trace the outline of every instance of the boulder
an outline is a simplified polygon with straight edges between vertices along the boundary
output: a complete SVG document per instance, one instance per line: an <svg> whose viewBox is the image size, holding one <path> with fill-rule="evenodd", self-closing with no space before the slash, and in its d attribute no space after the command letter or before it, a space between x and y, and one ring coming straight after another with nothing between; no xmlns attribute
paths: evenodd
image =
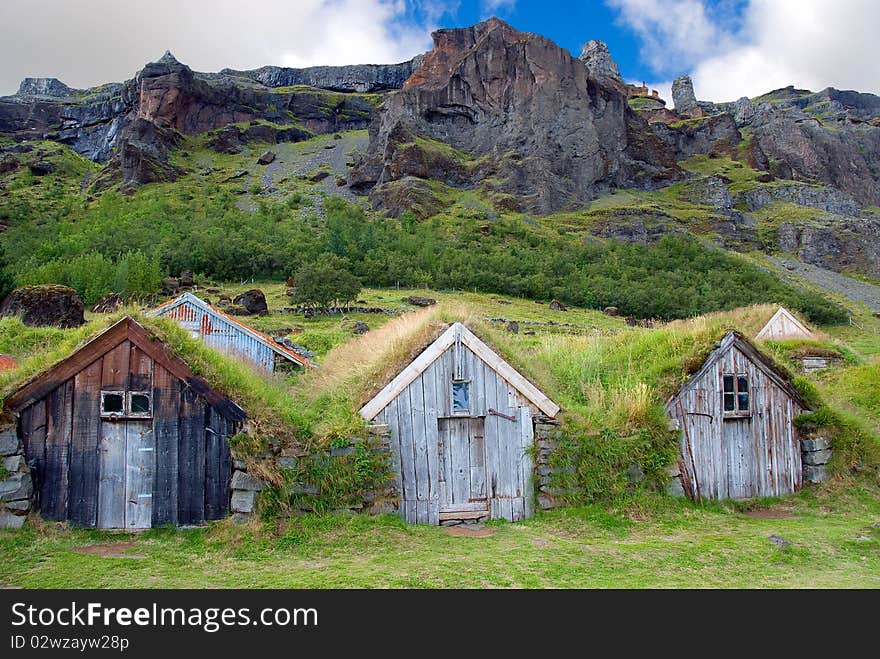
<svg viewBox="0 0 880 659"><path fill-rule="evenodd" d="M421 307L427 307L435 305L437 301L435 299L419 296L410 296L403 298L403 302L416 306Z"/></svg>
<svg viewBox="0 0 880 659"><path fill-rule="evenodd" d="M510 332L518 335L520 327L518 322L511 320L506 323L506 330Z"/></svg>
<svg viewBox="0 0 880 659"><path fill-rule="evenodd" d="M19 160L15 156L9 155L5 155L0 161L0 174L16 171L20 164Z"/></svg>
<svg viewBox="0 0 880 659"><path fill-rule="evenodd" d="M192 272L188 271L182 271L179 278L180 288L191 288L195 286L194 276Z"/></svg>
<svg viewBox="0 0 880 659"><path fill-rule="evenodd" d="M268 307L264 293L258 289L252 289L235 296L232 303L239 306L247 310L248 314L253 315L268 315Z"/></svg>
<svg viewBox="0 0 880 659"><path fill-rule="evenodd" d="M361 335L365 334L370 331L369 326L365 323L361 321L356 321L352 330L353 334L357 335Z"/></svg>
<svg viewBox="0 0 880 659"><path fill-rule="evenodd" d="M603 314L614 317L620 316L620 310L616 307L610 306L603 309Z"/></svg>
<svg viewBox="0 0 880 659"><path fill-rule="evenodd" d="M29 326L55 326L63 328L77 327L85 323L83 300L76 291L68 287L57 285L34 285L18 288L8 294L0 304L0 317L19 315L24 323Z"/></svg>
<svg viewBox="0 0 880 659"><path fill-rule="evenodd" d="M258 159L257 162L260 165L266 165L270 164L275 161L276 155L272 150L265 151Z"/></svg>
<svg viewBox="0 0 880 659"><path fill-rule="evenodd" d="M31 173L36 176L44 176L50 174L54 171L54 166L51 162L44 160L39 160L30 164L29 167Z"/></svg>
<svg viewBox="0 0 880 659"><path fill-rule="evenodd" d="M563 312L568 310L567 306L555 299L550 302L549 308L550 310L555 311Z"/></svg>

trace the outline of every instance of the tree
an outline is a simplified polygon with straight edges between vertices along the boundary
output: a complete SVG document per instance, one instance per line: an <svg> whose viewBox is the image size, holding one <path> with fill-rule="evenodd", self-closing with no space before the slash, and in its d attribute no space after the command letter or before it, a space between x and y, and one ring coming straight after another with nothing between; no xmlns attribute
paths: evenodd
<svg viewBox="0 0 880 659"><path fill-rule="evenodd" d="M356 299L361 290L361 281L348 271L346 261L332 254L323 256L320 260L302 267L295 275L296 291L293 298L293 302L316 308L328 308L332 306L343 306Z"/></svg>

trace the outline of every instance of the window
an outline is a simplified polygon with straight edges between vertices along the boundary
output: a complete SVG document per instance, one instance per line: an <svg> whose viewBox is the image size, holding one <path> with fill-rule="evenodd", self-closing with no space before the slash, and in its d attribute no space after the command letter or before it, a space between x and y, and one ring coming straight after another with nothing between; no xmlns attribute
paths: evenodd
<svg viewBox="0 0 880 659"><path fill-rule="evenodd" d="M129 407L128 411L130 416L150 416L151 412L151 396L149 392L129 392Z"/></svg>
<svg viewBox="0 0 880 659"><path fill-rule="evenodd" d="M127 392L121 391L101 391L101 417L132 417L143 418L152 416L151 393L142 391Z"/></svg>
<svg viewBox="0 0 880 659"><path fill-rule="evenodd" d="M453 413L461 414L461 413L470 413L469 396L469 382L463 381L454 381L452 387Z"/></svg>
<svg viewBox="0 0 880 659"><path fill-rule="evenodd" d="M121 416L124 412L124 396L123 392L115 392L103 391L101 394L101 416L107 416L116 415Z"/></svg>
<svg viewBox="0 0 880 659"><path fill-rule="evenodd" d="M750 412L750 397L748 376L744 375L726 374L723 377L723 406L724 414L733 416L748 415Z"/></svg>

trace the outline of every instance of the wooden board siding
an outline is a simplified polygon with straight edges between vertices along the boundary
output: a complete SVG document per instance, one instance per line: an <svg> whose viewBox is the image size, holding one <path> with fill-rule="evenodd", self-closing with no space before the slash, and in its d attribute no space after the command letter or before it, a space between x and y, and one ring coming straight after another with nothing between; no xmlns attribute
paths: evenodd
<svg viewBox="0 0 880 659"><path fill-rule="evenodd" d="M71 430L72 402L74 385L72 380L64 383L49 394L47 401L46 444L46 459L44 469L40 479L42 483L41 494L41 510L44 517L51 520L63 520L67 518L68 478L68 462L71 439Z"/></svg>
<svg viewBox="0 0 880 659"><path fill-rule="evenodd" d="M379 411L373 420L390 426L392 465L401 499L400 513L408 522L438 524L441 519L451 519L454 511L471 514L486 509L491 517L516 521L533 514L532 460L529 450L533 441L532 416L539 410L513 386L462 342L453 342ZM452 410L452 378L461 378L469 383L469 410L462 415ZM490 408L515 420L488 413Z"/></svg>
<svg viewBox="0 0 880 659"><path fill-rule="evenodd" d="M74 526L136 529L165 524L198 524L228 515L232 460L227 439L236 432L243 415L235 404L211 390L160 344L151 343L143 329L122 321L108 330L114 340L101 335L63 362L19 390L19 425L35 484L36 506L47 519L68 521ZM152 392L152 415L101 418L101 391ZM90 360L84 359L84 352L97 349L105 350ZM65 380L51 381L56 374L67 376Z"/></svg>
<svg viewBox="0 0 880 659"><path fill-rule="evenodd" d="M154 369L153 384L153 402L154 416L153 423L157 464L161 467L156 470L153 490L154 496L152 515L152 526L178 525L178 469L179 419L178 412L181 396L180 382L161 366L156 365Z"/></svg>
<svg viewBox="0 0 880 659"><path fill-rule="evenodd" d="M796 491L803 485L800 447L793 420L805 408L765 369L736 344L713 356L712 368L703 368L667 405L667 411L677 420L681 430L681 464L695 496L707 499L742 499L763 496L778 496ZM725 415L723 408L723 374L743 374L748 376L751 413L745 416Z"/></svg>
<svg viewBox="0 0 880 659"><path fill-rule="evenodd" d="M85 527L91 527L97 524L99 451L100 425L100 389L103 367L102 359L98 359L76 375L74 380L73 425L71 438L69 492L68 496L69 508L68 516L72 524Z"/></svg>
<svg viewBox="0 0 880 659"><path fill-rule="evenodd" d="M799 338L808 339L813 338L813 333L799 320L784 308L780 308L756 336L756 340L778 340Z"/></svg>

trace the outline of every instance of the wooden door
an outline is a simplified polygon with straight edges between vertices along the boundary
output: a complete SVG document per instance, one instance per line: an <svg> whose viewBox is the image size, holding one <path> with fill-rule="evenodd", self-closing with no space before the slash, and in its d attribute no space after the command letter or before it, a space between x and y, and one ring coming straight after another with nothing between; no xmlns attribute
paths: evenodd
<svg viewBox="0 0 880 659"><path fill-rule="evenodd" d="M484 422L482 418L444 418L439 420L439 513L488 512L488 500L486 478L486 455L484 431Z"/></svg>
<svg viewBox="0 0 880 659"><path fill-rule="evenodd" d="M101 435L99 443L99 470L97 524L98 528L120 528L137 529L150 527L152 515L152 494L155 469L155 449L152 428L152 420L122 420L114 422L106 420L101 423Z"/></svg>
<svg viewBox="0 0 880 659"><path fill-rule="evenodd" d="M728 497L735 499L743 499L755 496L754 487L754 477L752 473L754 454L750 418L745 418L723 419L723 437L728 469Z"/></svg>
<svg viewBox="0 0 880 659"><path fill-rule="evenodd" d="M155 466L155 447L151 420L130 420L125 423L126 437L125 528L130 529L150 528L152 516L152 497Z"/></svg>
<svg viewBox="0 0 880 659"><path fill-rule="evenodd" d="M124 528L126 492L125 480L126 466L126 423L122 421L113 422L105 419L101 424L101 431L99 443L99 473L97 523L98 528Z"/></svg>

